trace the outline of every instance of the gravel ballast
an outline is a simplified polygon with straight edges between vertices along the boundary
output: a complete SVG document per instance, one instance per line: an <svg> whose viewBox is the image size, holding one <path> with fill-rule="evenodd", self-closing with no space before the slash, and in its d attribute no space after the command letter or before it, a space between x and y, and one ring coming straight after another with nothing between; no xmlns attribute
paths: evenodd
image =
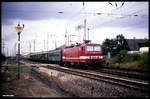
<svg viewBox="0 0 150 99"><path fill-rule="evenodd" d="M78 76L62 72L50 69L48 69L43 67L39 67L39 72L43 74L43 73L46 74L47 79L54 83L58 86L63 90L66 92L68 92L73 95L79 97L149 97L148 93L144 93L139 90L137 90L126 88L121 86L115 85L109 83L92 80L91 79Z"/></svg>

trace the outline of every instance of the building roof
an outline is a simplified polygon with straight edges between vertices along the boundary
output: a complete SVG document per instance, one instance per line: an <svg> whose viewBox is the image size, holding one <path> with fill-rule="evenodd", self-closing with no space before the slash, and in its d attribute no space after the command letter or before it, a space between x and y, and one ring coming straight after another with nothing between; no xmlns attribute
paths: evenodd
<svg viewBox="0 0 150 99"><path fill-rule="evenodd" d="M135 39L126 39L127 42L129 47L130 51L139 51L139 50L141 46L141 44L142 44L148 41L148 39L137 39L133 38Z"/></svg>

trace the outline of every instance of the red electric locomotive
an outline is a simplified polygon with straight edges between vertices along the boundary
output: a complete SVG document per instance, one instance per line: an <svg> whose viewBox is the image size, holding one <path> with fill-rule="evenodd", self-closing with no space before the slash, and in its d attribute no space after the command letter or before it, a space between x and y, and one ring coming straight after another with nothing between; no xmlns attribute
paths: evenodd
<svg viewBox="0 0 150 99"><path fill-rule="evenodd" d="M80 64L88 65L93 64L92 66L100 65L102 61L103 58L102 53L102 46L99 44L91 44L89 40L88 41L84 41L86 42L82 44L78 44L74 46L67 47L63 49L62 58L63 63L66 64L75 64L82 65Z"/></svg>

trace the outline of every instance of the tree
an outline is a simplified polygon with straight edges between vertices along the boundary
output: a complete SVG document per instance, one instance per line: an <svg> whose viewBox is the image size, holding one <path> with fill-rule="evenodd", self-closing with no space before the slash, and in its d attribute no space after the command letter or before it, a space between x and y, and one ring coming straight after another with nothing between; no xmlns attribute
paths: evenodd
<svg viewBox="0 0 150 99"><path fill-rule="evenodd" d="M121 35L117 35L115 39L110 39L106 38L102 45L103 53L105 55L107 55L108 52L110 52L112 56L116 56L121 50L128 50L129 48L127 42L122 34Z"/></svg>
<svg viewBox="0 0 150 99"><path fill-rule="evenodd" d="M117 46L116 44L117 48L116 50L119 52L122 50L129 50L129 48L126 40L122 34L121 35L117 35L116 38L116 42Z"/></svg>
<svg viewBox="0 0 150 99"><path fill-rule="evenodd" d="M110 40L106 38L102 45L103 53L104 55L108 54L106 53L111 51L111 50L110 46L109 48L110 42Z"/></svg>
<svg viewBox="0 0 150 99"><path fill-rule="evenodd" d="M149 41L144 42L143 45L142 43L140 47L148 47L149 45Z"/></svg>
<svg viewBox="0 0 150 99"><path fill-rule="evenodd" d="M104 56L105 54L106 56L108 52L112 53L110 54L113 55L117 52L115 51L116 47L116 41L113 39L108 39L108 38L103 42L102 47Z"/></svg>
<svg viewBox="0 0 150 99"><path fill-rule="evenodd" d="M123 58L127 56L127 50L121 50L116 56L119 61L119 63L123 62Z"/></svg>

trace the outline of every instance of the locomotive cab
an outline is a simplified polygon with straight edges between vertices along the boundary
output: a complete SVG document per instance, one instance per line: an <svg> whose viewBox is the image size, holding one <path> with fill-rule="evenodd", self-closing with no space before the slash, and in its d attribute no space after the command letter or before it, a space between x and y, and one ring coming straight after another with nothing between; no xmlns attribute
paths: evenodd
<svg viewBox="0 0 150 99"><path fill-rule="evenodd" d="M84 44L77 44L76 46L70 47L65 47L67 48L63 49L63 53L62 60L65 64L69 63L72 64L76 64L83 65L81 64L87 65L91 65L92 63L92 66L96 66L98 63L98 65L101 64L103 56L102 58L102 48L100 44L82 43Z"/></svg>
<svg viewBox="0 0 150 99"><path fill-rule="evenodd" d="M96 64L101 64L103 58L102 53L102 48L100 44L86 44L86 48L85 46L86 50L85 53L87 56L88 57L87 64L93 64L98 65Z"/></svg>
<svg viewBox="0 0 150 99"><path fill-rule="evenodd" d="M92 65L90 64L94 65L101 64L103 58L102 53L102 48L100 44L83 44L80 48L80 52L79 50L80 54L79 53L80 57L80 62L85 63L88 65Z"/></svg>

